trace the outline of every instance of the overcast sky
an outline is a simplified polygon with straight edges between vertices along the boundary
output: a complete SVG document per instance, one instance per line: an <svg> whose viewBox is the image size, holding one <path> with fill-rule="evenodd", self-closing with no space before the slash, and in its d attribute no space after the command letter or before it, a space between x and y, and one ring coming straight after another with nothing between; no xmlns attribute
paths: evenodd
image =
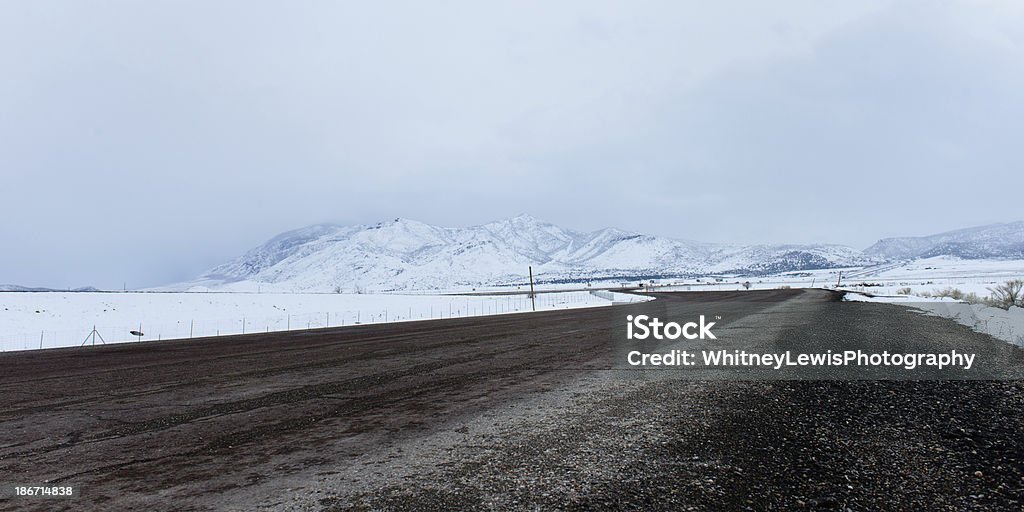
<svg viewBox="0 0 1024 512"><path fill-rule="evenodd" d="M368 223L400 216L451 227L474 225L524 212L579 231L613 227L672 237L718 242L831 242L863 248L880 237L923 234L1024 217L1024 2L857 1L689 2L344 2L8 0L0 5L0 282L42 286L142 287L191 278L285 230L319 222Z"/></svg>

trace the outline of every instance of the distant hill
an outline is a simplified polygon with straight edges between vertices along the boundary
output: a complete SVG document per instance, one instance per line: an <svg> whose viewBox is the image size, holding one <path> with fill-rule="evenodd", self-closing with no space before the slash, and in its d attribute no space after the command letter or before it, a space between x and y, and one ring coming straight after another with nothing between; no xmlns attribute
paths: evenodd
<svg viewBox="0 0 1024 512"><path fill-rule="evenodd" d="M96 292L101 291L96 288L90 286L67 290L68 289L62 290L48 288L34 287L27 287L16 285L4 284L0 284L0 292L53 292L58 291L69 292Z"/></svg>
<svg viewBox="0 0 1024 512"><path fill-rule="evenodd" d="M870 256L887 260L904 260L946 255L967 259L1005 258L1024 259L1024 221L1002 223L957 230L923 237L901 237L884 239L865 249L864 253Z"/></svg>

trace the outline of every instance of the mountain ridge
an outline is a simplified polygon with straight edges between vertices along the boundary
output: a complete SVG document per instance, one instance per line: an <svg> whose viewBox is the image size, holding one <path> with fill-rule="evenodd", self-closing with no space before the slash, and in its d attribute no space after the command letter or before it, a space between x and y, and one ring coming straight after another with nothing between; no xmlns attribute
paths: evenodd
<svg viewBox="0 0 1024 512"><path fill-rule="evenodd" d="M398 291L455 289L523 284L530 266L538 283L574 282L703 276L725 274L755 276L791 271L855 267L942 255L964 258L1024 258L1024 222L991 224L920 237L883 238L863 251L837 244L720 244L676 239L611 228L585 232L562 227L523 213L514 217L463 228L443 227L403 218L363 225L317 224L281 233L232 261L217 266L195 280L162 289L186 290L349 291Z"/></svg>
<svg viewBox="0 0 1024 512"><path fill-rule="evenodd" d="M538 282L556 282L690 276L718 273L762 274L782 271L858 266L875 262L854 248L830 244L731 245L706 243L650 235L611 228L583 232L558 226L523 213L515 217L464 228L441 227L401 218L378 223L352 226L318 224L285 232L228 263L216 266L197 279L174 287L178 289L251 289L253 284L271 290L302 291L370 290L388 291L510 285L522 282L531 266Z"/></svg>
<svg viewBox="0 0 1024 512"><path fill-rule="evenodd" d="M1005 223L997 223L960 229L919 237L896 237L882 239L864 250L865 254L888 260L899 260L925 258L937 256L953 256L966 259L1007 258L1024 258L1024 220Z"/></svg>

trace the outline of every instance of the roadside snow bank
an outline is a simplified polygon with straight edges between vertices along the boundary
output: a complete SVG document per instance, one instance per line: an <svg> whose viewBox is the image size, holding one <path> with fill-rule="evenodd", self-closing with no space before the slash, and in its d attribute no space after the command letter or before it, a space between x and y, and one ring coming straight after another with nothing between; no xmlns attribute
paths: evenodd
<svg viewBox="0 0 1024 512"><path fill-rule="evenodd" d="M1008 310L977 304L969 304L949 298L928 298L909 296L869 296L849 291L843 299L850 301L897 303L912 307L933 315L949 318L978 332L986 334L1024 348L1024 308L1012 307Z"/></svg>
<svg viewBox="0 0 1024 512"><path fill-rule="evenodd" d="M949 297L921 297L910 295L882 295L868 294L846 290L839 290L847 292L843 300L855 302L899 303L930 303L934 302L951 303L959 303L959 301Z"/></svg>

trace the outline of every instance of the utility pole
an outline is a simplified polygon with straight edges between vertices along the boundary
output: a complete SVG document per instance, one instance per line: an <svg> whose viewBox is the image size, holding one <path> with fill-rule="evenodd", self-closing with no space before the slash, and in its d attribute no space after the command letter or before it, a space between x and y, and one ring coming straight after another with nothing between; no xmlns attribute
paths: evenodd
<svg viewBox="0 0 1024 512"><path fill-rule="evenodd" d="M536 305L534 288L534 284L532 270L532 266L529 266L530 288L530 296L532 303L532 310L536 312Z"/></svg>
<svg viewBox="0 0 1024 512"><path fill-rule="evenodd" d="M840 286L842 277L842 271L839 271L839 274L836 286L837 288Z"/></svg>

